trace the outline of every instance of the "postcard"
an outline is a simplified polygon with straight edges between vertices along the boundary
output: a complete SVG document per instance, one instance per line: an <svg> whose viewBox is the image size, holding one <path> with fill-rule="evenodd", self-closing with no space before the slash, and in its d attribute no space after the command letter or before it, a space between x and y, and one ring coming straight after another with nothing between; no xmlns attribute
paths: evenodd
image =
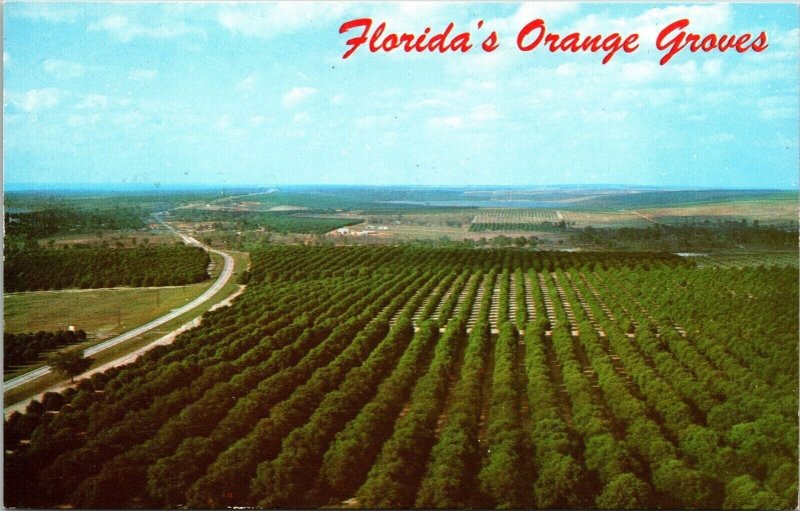
<svg viewBox="0 0 800 511"><path fill-rule="evenodd" d="M800 157L800 14L796 3L318 2L18 2L3 4L3 298L4 506L9 508L702 509L795 509L798 505L798 233Z"/></svg>

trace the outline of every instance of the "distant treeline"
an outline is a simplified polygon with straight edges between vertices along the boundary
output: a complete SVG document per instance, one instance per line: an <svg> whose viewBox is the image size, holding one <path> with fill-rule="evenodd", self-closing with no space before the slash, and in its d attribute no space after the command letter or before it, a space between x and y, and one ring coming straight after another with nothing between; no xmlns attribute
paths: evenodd
<svg viewBox="0 0 800 511"><path fill-rule="evenodd" d="M38 211L5 214L5 227L7 236L24 236L29 238L36 239L67 233L83 233L107 230L138 229L144 227L144 214L140 208L124 207L114 207L110 208L97 208L89 210L73 209L49 209Z"/></svg>
<svg viewBox="0 0 800 511"><path fill-rule="evenodd" d="M35 362L43 351L51 350L84 341L87 334L82 330L71 331L43 332L15 334L5 332L3 336L4 370L14 367Z"/></svg>
<svg viewBox="0 0 800 511"><path fill-rule="evenodd" d="M209 256L203 249L179 244L173 245L143 246L132 249L117 249L90 247L78 247L70 249L41 249L14 252L7 255L4 268L5 288L6 292L72 288L96 288L122 286L154 286L181 285L200 282L208 278L207 268L209 263Z"/></svg>
<svg viewBox="0 0 800 511"><path fill-rule="evenodd" d="M291 233L310 234L322 234L346 226L362 223L363 219L332 218L308 216L309 211L302 214L283 212L229 211L219 210L204 210L184 209L176 212L174 218L181 221L190 221L194 222L209 221L227 223L232 223L237 230L242 230L262 228L267 231L283 234Z"/></svg>
<svg viewBox="0 0 800 511"><path fill-rule="evenodd" d="M745 247L750 248L788 249L797 248L798 238L797 229L783 229L772 227L760 227L756 221L752 226L742 222L727 221L714 223L708 221L698 224L674 225L660 224L644 228L606 228L600 229L589 226L573 235L574 242L598 245L614 249L635 250L686 251Z"/></svg>

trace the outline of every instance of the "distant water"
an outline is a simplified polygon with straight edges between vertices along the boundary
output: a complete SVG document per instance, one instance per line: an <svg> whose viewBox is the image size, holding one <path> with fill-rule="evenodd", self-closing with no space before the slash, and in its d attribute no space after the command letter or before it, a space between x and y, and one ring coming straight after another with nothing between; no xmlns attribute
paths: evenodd
<svg viewBox="0 0 800 511"><path fill-rule="evenodd" d="M561 203L545 201L523 200L465 200L443 201L440 200L424 201L398 200L396 201L379 201L383 204L396 204L426 206L447 207L468 207L491 208L564 208L569 207Z"/></svg>

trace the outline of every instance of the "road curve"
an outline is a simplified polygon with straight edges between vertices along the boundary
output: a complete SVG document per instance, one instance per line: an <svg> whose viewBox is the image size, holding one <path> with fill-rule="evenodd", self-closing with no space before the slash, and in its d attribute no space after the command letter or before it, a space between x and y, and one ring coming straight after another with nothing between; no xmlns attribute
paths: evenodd
<svg viewBox="0 0 800 511"><path fill-rule="evenodd" d="M180 237L188 244L201 247L210 252L218 254L223 257L224 263L223 269L214 284L201 295L191 302L179 308L173 310L167 314L125 333L84 350L84 356L88 357L131 339L178 317L209 300L214 295L228 282L233 273L233 258L227 253L212 249L204 245L192 237L184 234L163 222L160 218L156 217L165 227ZM3 383L4 392L42 377L52 371L51 366L44 366L37 369L11 379Z"/></svg>

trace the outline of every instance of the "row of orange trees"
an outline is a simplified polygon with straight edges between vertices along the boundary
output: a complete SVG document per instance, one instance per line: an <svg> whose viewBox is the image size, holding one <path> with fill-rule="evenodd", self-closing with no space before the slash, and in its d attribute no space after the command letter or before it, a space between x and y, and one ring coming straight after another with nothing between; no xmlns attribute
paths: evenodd
<svg viewBox="0 0 800 511"><path fill-rule="evenodd" d="M4 266L4 289L8 292L73 288L97 288L123 286L157 286L182 285L199 282L208 279L207 269L210 261L208 254L203 249L178 243L172 245L143 246L131 249L118 249L94 247L79 247L71 249L41 249L13 252L7 256Z"/></svg>
<svg viewBox="0 0 800 511"><path fill-rule="evenodd" d="M788 359L790 337L798 332L797 317L785 313L797 304L796 275L777 269L755 274L688 268L681 260L662 255L556 254L506 250L431 249L404 247L270 247L254 253L246 292L229 307L209 313L200 327L181 335L173 345L157 348L133 364L97 375L60 395L53 394L6 421L6 493L9 506L129 507L326 506L348 500L367 507L709 507L780 507L790 505L796 488L796 426L792 422L792 378L773 374L782 362L785 373L796 374L796 359Z"/></svg>

